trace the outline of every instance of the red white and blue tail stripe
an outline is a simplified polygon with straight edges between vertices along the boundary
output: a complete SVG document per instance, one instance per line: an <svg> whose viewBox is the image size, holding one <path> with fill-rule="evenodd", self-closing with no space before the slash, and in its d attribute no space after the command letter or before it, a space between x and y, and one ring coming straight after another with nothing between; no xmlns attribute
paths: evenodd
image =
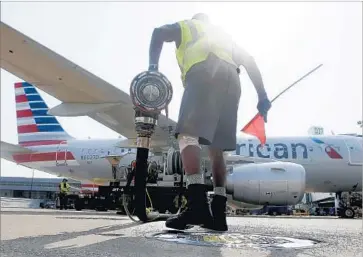
<svg viewBox="0 0 363 257"><path fill-rule="evenodd" d="M17 120L18 140L20 145L27 146L40 144L44 145L51 144L56 144L73 138L63 129L63 128L55 117L48 114L49 108L40 95L34 86L26 82L21 82L19 83L15 83L15 90L16 110Z"/></svg>

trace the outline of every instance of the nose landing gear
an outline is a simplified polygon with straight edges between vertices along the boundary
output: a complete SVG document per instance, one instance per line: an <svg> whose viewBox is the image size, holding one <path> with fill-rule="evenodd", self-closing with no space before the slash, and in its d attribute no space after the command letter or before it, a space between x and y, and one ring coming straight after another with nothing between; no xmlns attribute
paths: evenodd
<svg viewBox="0 0 363 257"><path fill-rule="evenodd" d="M361 193L355 192L348 192L346 193L338 192L336 193L336 197L337 215L341 218L349 218L351 219L355 217L358 212L359 208L361 209L362 207L362 197Z"/></svg>

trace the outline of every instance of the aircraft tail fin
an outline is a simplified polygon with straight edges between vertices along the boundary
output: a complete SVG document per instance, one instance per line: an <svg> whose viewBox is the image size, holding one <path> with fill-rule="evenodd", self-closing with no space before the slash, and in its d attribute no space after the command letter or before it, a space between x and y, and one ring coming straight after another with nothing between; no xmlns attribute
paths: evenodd
<svg viewBox="0 0 363 257"><path fill-rule="evenodd" d="M27 82L15 83L15 93L16 109L17 121L18 141L20 145L27 146L35 144L58 143L72 138L63 128L55 116L48 114L49 108L34 86Z"/></svg>

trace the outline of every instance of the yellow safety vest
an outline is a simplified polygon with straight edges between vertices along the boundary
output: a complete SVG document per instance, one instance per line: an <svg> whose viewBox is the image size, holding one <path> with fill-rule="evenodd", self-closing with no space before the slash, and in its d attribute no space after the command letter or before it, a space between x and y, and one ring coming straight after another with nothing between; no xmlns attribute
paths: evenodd
<svg viewBox="0 0 363 257"><path fill-rule="evenodd" d="M205 61L211 52L219 58L237 67L232 58L233 42L227 35L215 27L202 21L196 20L186 20L178 22L181 28L181 42L179 46L176 50L176 56L181 72L182 81L184 82L186 73L188 72L193 65Z"/></svg>
<svg viewBox="0 0 363 257"><path fill-rule="evenodd" d="M61 190L59 190L63 193L67 193L68 192L70 187L68 183L61 182L60 186L61 184Z"/></svg>

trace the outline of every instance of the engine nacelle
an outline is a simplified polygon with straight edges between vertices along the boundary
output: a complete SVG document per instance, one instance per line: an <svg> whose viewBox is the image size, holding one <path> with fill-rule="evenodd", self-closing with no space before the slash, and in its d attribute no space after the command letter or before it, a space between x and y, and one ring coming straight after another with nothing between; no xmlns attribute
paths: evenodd
<svg viewBox="0 0 363 257"><path fill-rule="evenodd" d="M232 194L234 200L257 205L294 205L300 202L304 196L306 179L304 167L298 164L285 162L269 162L271 163L248 164L243 164L233 167L233 171L228 176L226 189L228 194Z"/></svg>

